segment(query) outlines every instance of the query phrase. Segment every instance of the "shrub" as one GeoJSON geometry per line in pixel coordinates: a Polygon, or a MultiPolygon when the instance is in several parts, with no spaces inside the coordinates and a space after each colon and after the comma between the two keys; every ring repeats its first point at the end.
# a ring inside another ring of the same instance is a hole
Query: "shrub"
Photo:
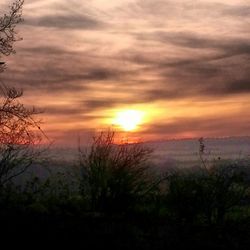
{"type": "Polygon", "coordinates": [[[150,179],[148,173],[148,167],[146,163],[148,158],[152,151],[152,150],[140,143],[128,144],[120,144],[118,145],[114,143],[114,132],[109,131],[106,133],[102,133],[93,138],[93,143],[89,151],[84,152],[80,148],[80,164],[82,173],[81,184],[81,193],[89,198],[91,209],[100,211],[121,210],[125,210],[130,207],[147,192],[150,184],[150,179]]]}
{"type": "Polygon", "coordinates": [[[208,169],[182,170],[170,176],[167,181],[168,187],[166,197],[167,205],[175,216],[189,222],[193,222],[197,219],[203,218],[209,223],[215,222],[216,223],[223,223],[226,213],[230,211],[234,207],[240,204],[247,192],[249,185],[246,179],[247,176],[242,166],[235,163],[221,163],[208,169]]]}

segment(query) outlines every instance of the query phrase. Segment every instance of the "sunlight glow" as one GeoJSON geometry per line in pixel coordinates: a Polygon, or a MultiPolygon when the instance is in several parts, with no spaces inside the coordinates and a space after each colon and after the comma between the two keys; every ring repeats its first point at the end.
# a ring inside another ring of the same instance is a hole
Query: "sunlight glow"
{"type": "Polygon", "coordinates": [[[131,131],[136,129],[142,122],[142,121],[144,114],[142,111],[134,110],[125,110],[117,113],[113,124],[118,125],[125,131],[131,131]]]}

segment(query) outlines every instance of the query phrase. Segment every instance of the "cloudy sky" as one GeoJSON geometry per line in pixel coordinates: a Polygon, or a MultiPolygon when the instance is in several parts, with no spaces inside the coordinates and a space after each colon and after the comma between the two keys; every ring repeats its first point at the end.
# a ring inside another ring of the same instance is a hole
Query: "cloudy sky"
{"type": "MultiPolygon", "coordinates": [[[[244,0],[93,0],[26,0],[23,10],[24,23],[19,26],[19,34],[24,40],[16,44],[17,54],[6,58],[8,69],[1,77],[7,84],[21,87],[24,91],[23,101],[29,105],[34,105],[45,110],[42,116],[44,129],[50,137],[61,143],[74,139],[79,132],[86,133],[111,127],[116,113],[122,110],[138,110],[143,112],[143,118],[136,130],[129,132],[129,136],[139,137],[148,140],[190,137],[210,137],[250,135],[250,0],[244,0]]],[[[12,1],[2,0],[1,9],[12,1]]]]}

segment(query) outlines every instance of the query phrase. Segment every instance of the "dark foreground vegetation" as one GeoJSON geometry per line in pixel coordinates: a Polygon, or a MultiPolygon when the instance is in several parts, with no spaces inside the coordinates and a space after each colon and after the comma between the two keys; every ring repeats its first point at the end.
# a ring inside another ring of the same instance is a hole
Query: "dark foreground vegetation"
{"type": "Polygon", "coordinates": [[[0,214],[1,234],[4,239],[20,238],[28,244],[29,239],[35,239],[41,244],[52,241],[58,244],[79,244],[79,248],[106,247],[113,249],[171,249],[191,247],[191,249],[248,249],[250,241],[250,193],[249,184],[250,178],[248,161],[242,160],[237,162],[218,160],[207,162],[203,159],[203,141],[200,145],[201,166],[190,169],[172,169],[161,175],[154,172],[149,165],[148,161],[151,151],[142,144],[131,144],[114,145],[114,133],[106,132],[95,137],[91,148],[85,149],[79,148],[79,163],[74,166],[64,166],[65,171],[53,173],[47,178],[27,177],[25,183],[18,185],[13,180],[1,186],[0,203],[0,214]]]}

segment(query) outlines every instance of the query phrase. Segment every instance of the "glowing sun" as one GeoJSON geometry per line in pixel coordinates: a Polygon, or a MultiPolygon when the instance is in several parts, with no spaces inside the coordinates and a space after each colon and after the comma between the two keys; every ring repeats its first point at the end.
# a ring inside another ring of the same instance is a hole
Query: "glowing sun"
{"type": "Polygon", "coordinates": [[[114,123],[115,125],[119,125],[123,130],[127,131],[131,131],[136,129],[138,125],[139,125],[142,123],[143,113],[142,111],[134,110],[126,110],[118,112],[115,118],[114,123]]]}

